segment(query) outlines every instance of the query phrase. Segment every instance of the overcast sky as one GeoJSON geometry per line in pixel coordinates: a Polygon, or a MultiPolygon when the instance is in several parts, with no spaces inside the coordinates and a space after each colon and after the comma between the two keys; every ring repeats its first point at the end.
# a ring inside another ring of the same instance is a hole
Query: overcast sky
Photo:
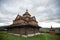
{"type": "Polygon", "coordinates": [[[15,18],[17,15],[18,14],[23,15],[23,14],[26,10],[27,8],[29,12],[32,16],[35,16],[37,20],[39,25],[45,28],[49,27],[47,28],[51,27],[51,25],[54,27],[60,27],[60,0],[0,0],[0,26],[8,25],[12,24],[12,22],[15,18]]]}

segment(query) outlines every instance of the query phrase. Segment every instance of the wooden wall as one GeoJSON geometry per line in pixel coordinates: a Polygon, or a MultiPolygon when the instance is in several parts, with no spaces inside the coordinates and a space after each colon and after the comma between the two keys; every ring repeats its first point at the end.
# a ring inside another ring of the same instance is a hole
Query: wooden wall
{"type": "Polygon", "coordinates": [[[32,34],[39,33],[39,29],[37,28],[13,28],[8,30],[6,30],[10,33],[19,34],[23,35],[32,34]]]}

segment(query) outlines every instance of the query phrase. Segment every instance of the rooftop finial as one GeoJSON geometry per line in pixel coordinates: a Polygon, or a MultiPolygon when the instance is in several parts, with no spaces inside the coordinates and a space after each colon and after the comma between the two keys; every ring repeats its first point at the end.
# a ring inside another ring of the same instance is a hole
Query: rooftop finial
{"type": "Polygon", "coordinates": [[[26,12],[28,12],[28,9],[26,9],[26,12]]]}
{"type": "Polygon", "coordinates": [[[52,29],[52,24],[51,27],[52,29]]]}

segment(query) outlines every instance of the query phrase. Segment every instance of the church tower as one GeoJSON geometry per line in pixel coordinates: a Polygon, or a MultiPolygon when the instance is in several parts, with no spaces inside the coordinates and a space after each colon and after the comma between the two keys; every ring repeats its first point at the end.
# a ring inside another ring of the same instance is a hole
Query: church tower
{"type": "Polygon", "coordinates": [[[50,34],[56,34],[55,29],[51,26],[50,30],[50,34]]]}

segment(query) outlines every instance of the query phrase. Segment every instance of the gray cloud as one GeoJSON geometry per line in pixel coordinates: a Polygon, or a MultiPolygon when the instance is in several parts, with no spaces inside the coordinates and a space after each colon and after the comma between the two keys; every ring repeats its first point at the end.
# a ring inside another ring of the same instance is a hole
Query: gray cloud
{"type": "MultiPolygon", "coordinates": [[[[40,9],[37,7],[38,8],[38,14],[39,14],[39,16],[43,16],[42,18],[40,17],[39,19],[40,19],[40,21],[47,21],[48,20],[48,21],[54,21],[54,22],[57,22],[60,23],[60,5],[59,4],[60,4],[60,0],[52,0],[52,1],[49,1],[48,5],[42,6],[43,8],[41,8],[40,9]],[[43,9],[43,11],[39,11],[39,10],[42,10],[43,9]],[[45,17],[45,19],[43,19],[43,17],[45,17]],[[44,8],[44,9],[43,8],[44,8]],[[42,20],[41,20],[42,19],[42,20]]],[[[40,7],[42,7],[40,6],[40,7]]]]}
{"type": "Polygon", "coordinates": [[[36,16],[37,20],[41,22],[51,21],[49,22],[53,21],[54,22],[60,23],[60,0],[0,0],[0,23],[6,23],[10,22],[15,18],[18,13],[21,15],[22,13],[23,15],[23,13],[27,8],[29,10],[30,14],[33,14],[31,15],[36,16]]]}

